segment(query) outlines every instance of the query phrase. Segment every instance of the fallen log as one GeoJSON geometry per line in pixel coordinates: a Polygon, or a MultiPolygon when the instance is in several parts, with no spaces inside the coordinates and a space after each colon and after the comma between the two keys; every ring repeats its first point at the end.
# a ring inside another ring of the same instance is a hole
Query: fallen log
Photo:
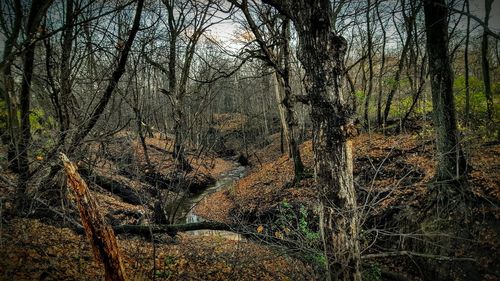
{"type": "MultiPolygon", "coordinates": [[[[198,230],[215,230],[236,231],[237,226],[233,226],[228,224],[218,222],[206,221],[201,222],[181,224],[167,224],[145,225],[118,225],[112,227],[115,234],[128,234],[141,236],[145,237],[149,237],[153,233],[166,233],[171,236],[175,236],[178,232],[182,232],[198,230]]],[[[84,229],[79,228],[75,231],[80,234],[84,233],[84,229]]]]}
{"type": "MultiPolygon", "coordinates": [[[[202,222],[179,224],[174,224],[132,225],[122,225],[112,226],[115,234],[122,234],[135,235],[150,239],[151,239],[151,234],[166,234],[172,237],[176,236],[178,232],[194,231],[199,230],[206,230],[227,231],[232,232],[246,238],[273,246],[278,246],[290,249],[301,249],[303,241],[293,240],[283,237],[277,237],[270,234],[256,232],[256,228],[239,224],[232,224],[210,221],[202,221],[202,222]]],[[[78,227],[75,231],[79,234],[83,234],[83,229],[78,227]]]]}
{"type": "Polygon", "coordinates": [[[88,181],[92,179],[94,183],[107,190],[121,198],[124,202],[129,203],[135,205],[141,205],[142,203],[141,197],[138,195],[136,191],[129,187],[117,181],[107,178],[96,173],[92,173],[89,169],[81,168],[80,171],[81,175],[87,179],[88,181]]]}
{"type": "Polygon", "coordinates": [[[235,231],[235,228],[227,224],[223,223],[207,221],[202,222],[181,224],[161,225],[121,225],[113,227],[115,233],[120,234],[124,233],[145,236],[150,235],[150,233],[161,233],[174,234],[178,232],[182,232],[198,230],[216,230],[235,231]]]}
{"type": "Polygon", "coordinates": [[[63,162],[68,184],[74,192],[76,199],[83,227],[92,247],[95,258],[104,264],[106,281],[126,281],[125,270],[115,236],[111,227],[105,223],[103,216],[100,213],[96,202],[91,195],[87,185],[77,171],[77,167],[62,152],[59,157],[63,162]]]}

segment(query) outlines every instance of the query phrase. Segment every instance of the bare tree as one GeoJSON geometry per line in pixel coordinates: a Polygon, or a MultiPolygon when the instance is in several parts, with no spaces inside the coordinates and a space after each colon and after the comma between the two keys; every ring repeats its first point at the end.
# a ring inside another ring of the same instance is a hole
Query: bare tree
{"type": "Polygon", "coordinates": [[[180,169],[189,171],[192,169],[186,158],[185,153],[188,130],[188,121],[185,110],[185,100],[188,93],[188,85],[192,63],[195,55],[197,44],[207,30],[212,26],[222,20],[215,16],[220,7],[218,1],[212,0],[207,2],[203,2],[192,0],[184,1],[162,0],[167,12],[168,45],[169,46],[168,61],[168,67],[166,71],[168,78],[168,88],[162,91],[167,95],[172,106],[172,116],[174,123],[174,132],[175,136],[174,145],[174,157],[177,161],[180,169]],[[184,50],[179,52],[180,49],[184,50]]]}
{"type": "MultiPolygon", "coordinates": [[[[407,58],[407,54],[411,46],[413,29],[414,23],[421,8],[421,5],[419,4],[416,9],[412,9],[410,16],[405,14],[405,22],[406,36],[400,58],[399,57],[398,67],[394,75],[394,82],[387,97],[386,103],[383,116],[383,124],[387,124],[388,119],[393,99],[399,86],[402,72],[403,72],[407,58]]],[[[404,10],[404,0],[402,4],[404,10]]]]}
{"type": "Polygon", "coordinates": [[[302,162],[296,136],[296,115],[294,109],[295,104],[299,97],[297,95],[293,95],[290,74],[291,76],[290,53],[290,19],[282,19],[281,30],[276,26],[271,23],[276,21],[276,19],[272,20],[271,10],[261,11],[259,15],[263,23],[261,26],[267,27],[267,33],[272,37],[280,36],[277,38],[271,38],[267,41],[258,25],[253,18],[250,11],[248,1],[244,0],[240,4],[236,1],[230,1],[234,4],[242,11],[249,26],[254,35],[262,53],[261,58],[272,67],[275,73],[275,88],[283,131],[285,137],[288,145],[288,153],[292,159],[294,164],[294,182],[300,181],[304,172],[304,166],[302,162]],[[270,47],[273,43],[269,41],[274,39],[277,41],[274,48],[270,47]]]}
{"type": "Polygon", "coordinates": [[[30,175],[30,168],[28,151],[31,139],[30,107],[31,95],[31,85],[33,74],[34,64],[35,58],[36,40],[33,40],[37,34],[40,23],[52,1],[48,0],[46,1],[36,1],[31,5],[25,31],[25,36],[30,39],[26,43],[27,45],[24,52],[23,61],[23,78],[20,95],[20,117],[21,121],[20,136],[17,149],[18,153],[19,168],[20,172],[17,189],[17,203],[19,212],[25,209],[24,205],[26,202],[25,198],[25,193],[30,175]]]}
{"type": "Polygon", "coordinates": [[[16,0],[11,3],[6,2],[0,5],[1,10],[5,9],[2,5],[13,8],[12,16],[8,18],[2,13],[0,13],[1,27],[3,33],[6,37],[2,60],[0,64],[0,101],[3,101],[7,115],[6,120],[7,132],[2,138],[2,142],[7,144],[8,152],[7,150],[8,167],[12,170],[16,172],[20,171],[17,157],[18,153],[17,146],[19,135],[19,119],[17,113],[18,107],[14,92],[14,79],[12,73],[12,66],[15,56],[14,56],[16,44],[22,27],[23,8],[20,0],[16,0]]]}
{"type": "MultiPolygon", "coordinates": [[[[465,88],[465,110],[464,108],[465,114],[465,121],[466,125],[468,125],[470,121],[470,94],[469,71],[469,58],[470,26],[470,17],[467,17],[466,37],[465,41],[464,60],[464,66],[465,88]]],[[[470,5],[469,0],[465,0],[466,10],[467,13],[470,13],[470,5]]]]}
{"type": "MultiPolygon", "coordinates": [[[[434,124],[436,131],[437,162],[435,179],[438,184],[448,186],[455,182],[465,174],[466,168],[465,158],[462,152],[458,136],[453,90],[453,81],[451,65],[448,54],[448,33],[447,16],[448,10],[444,0],[436,1],[424,0],[424,4],[426,35],[426,44],[428,55],[432,95],[433,113],[434,124]]],[[[454,192],[454,190],[449,188],[445,191],[454,192]]]]}
{"type": "Polygon", "coordinates": [[[491,89],[491,84],[490,69],[488,55],[488,37],[489,35],[487,29],[489,21],[492,5],[494,0],[485,0],[485,11],[484,26],[485,24],[481,45],[482,70],[484,87],[484,92],[487,102],[487,113],[488,123],[491,123],[493,119],[494,108],[493,107],[493,99],[491,89]]]}
{"type": "Polygon", "coordinates": [[[371,8],[371,1],[367,0],[366,17],[366,26],[367,40],[368,66],[369,70],[368,79],[368,88],[366,94],[364,108],[364,123],[366,130],[370,130],[369,110],[369,106],[372,93],[373,89],[373,78],[374,74],[373,65],[373,48],[372,31],[371,14],[370,16],[371,8]]]}

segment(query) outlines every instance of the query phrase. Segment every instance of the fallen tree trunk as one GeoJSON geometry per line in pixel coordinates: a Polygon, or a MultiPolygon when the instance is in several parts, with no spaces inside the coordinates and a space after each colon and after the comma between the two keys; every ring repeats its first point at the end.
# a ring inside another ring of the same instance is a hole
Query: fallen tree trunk
{"type": "MultiPolygon", "coordinates": [[[[221,230],[238,232],[236,228],[237,226],[218,222],[206,221],[201,222],[181,224],[167,224],[145,225],[120,225],[112,227],[115,234],[126,234],[137,235],[145,237],[149,237],[153,233],[165,233],[171,236],[175,236],[177,232],[181,232],[199,230],[221,230]]],[[[77,233],[82,234],[85,230],[81,228],[77,228],[77,233]]]]}
{"type": "Polygon", "coordinates": [[[122,281],[126,280],[124,267],[115,236],[111,227],[105,223],[103,216],[99,212],[97,204],[91,195],[86,183],[81,177],[77,171],[77,167],[62,152],[60,157],[63,162],[68,184],[74,192],[80,214],[83,227],[87,236],[91,243],[94,255],[96,259],[104,264],[105,270],[105,281],[122,281]]]}
{"type": "MultiPolygon", "coordinates": [[[[179,224],[175,224],[133,225],[120,225],[112,227],[115,234],[121,234],[136,235],[150,239],[152,234],[166,234],[172,237],[176,236],[178,232],[194,231],[199,230],[212,230],[227,231],[235,233],[252,240],[275,246],[279,246],[290,249],[300,249],[303,245],[303,241],[294,240],[284,237],[278,237],[270,233],[258,233],[254,227],[240,224],[229,224],[211,221],[202,221],[202,222],[179,224]]],[[[78,227],[75,231],[79,234],[83,234],[84,229],[78,227]]]]}
{"type": "Polygon", "coordinates": [[[202,222],[182,224],[160,225],[121,225],[113,227],[115,233],[120,234],[124,233],[145,236],[150,235],[150,233],[163,233],[174,234],[178,232],[181,232],[206,229],[207,230],[215,230],[236,231],[234,226],[223,223],[207,221],[202,222]]]}
{"type": "Polygon", "coordinates": [[[96,184],[121,198],[124,202],[129,203],[135,205],[141,205],[142,201],[136,191],[129,187],[117,181],[107,178],[96,173],[92,173],[90,170],[82,168],[84,169],[80,169],[80,174],[88,180],[92,179],[96,184]]]}

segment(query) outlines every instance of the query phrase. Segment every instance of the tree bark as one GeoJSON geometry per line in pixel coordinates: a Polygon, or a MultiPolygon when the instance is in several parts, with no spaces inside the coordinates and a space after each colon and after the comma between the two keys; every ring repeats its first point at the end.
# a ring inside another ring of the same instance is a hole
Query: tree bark
{"type": "Polygon", "coordinates": [[[455,181],[465,173],[465,159],[461,150],[458,135],[455,112],[455,108],[453,92],[453,80],[451,66],[448,54],[447,6],[444,0],[424,0],[425,23],[427,39],[426,40],[426,46],[429,58],[429,69],[432,93],[433,113],[433,120],[436,131],[437,162],[435,179],[437,183],[446,184],[455,181]]]}
{"type": "Polygon", "coordinates": [[[356,202],[356,195],[353,180],[352,143],[350,139],[357,131],[352,119],[347,96],[341,92],[341,82],[345,72],[343,61],[347,47],[347,41],[333,32],[331,20],[332,13],[330,1],[323,0],[309,0],[291,1],[265,0],[264,2],[272,5],[293,21],[297,30],[299,41],[298,56],[305,69],[304,85],[310,99],[313,130],[314,168],[321,205],[321,215],[320,224],[327,262],[327,280],[361,280],[360,268],[359,227],[359,218],[356,202]]]}
{"type": "Polygon", "coordinates": [[[105,270],[105,280],[110,281],[117,281],[126,280],[125,270],[114,233],[111,227],[105,223],[103,216],[99,212],[97,204],[91,195],[86,183],[77,172],[77,168],[62,152],[60,157],[63,163],[69,185],[75,194],[81,218],[82,224],[85,230],[86,235],[92,246],[94,257],[99,261],[103,263],[105,270]]]}

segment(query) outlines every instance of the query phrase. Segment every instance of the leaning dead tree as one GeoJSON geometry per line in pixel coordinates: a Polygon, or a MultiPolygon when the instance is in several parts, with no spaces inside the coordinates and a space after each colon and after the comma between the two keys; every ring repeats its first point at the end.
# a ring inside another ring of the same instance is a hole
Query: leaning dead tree
{"type": "Polygon", "coordinates": [[[68,184],[76,195],[76,199],[82,222],[86,235],[90,241],[93,250],[94,256],[97,260],[103,263],[105,268],[105,280],[114,281],[126,280],[124,266],[113,230],[110,226],[106,224],[104,219],[98,209],[97,204],[91,195],[88,187],[86,183],[82,178],[77,171],[77,166],[69,160],[65,154],[61,153],[60,158],[63,162],[68,184]]]}

